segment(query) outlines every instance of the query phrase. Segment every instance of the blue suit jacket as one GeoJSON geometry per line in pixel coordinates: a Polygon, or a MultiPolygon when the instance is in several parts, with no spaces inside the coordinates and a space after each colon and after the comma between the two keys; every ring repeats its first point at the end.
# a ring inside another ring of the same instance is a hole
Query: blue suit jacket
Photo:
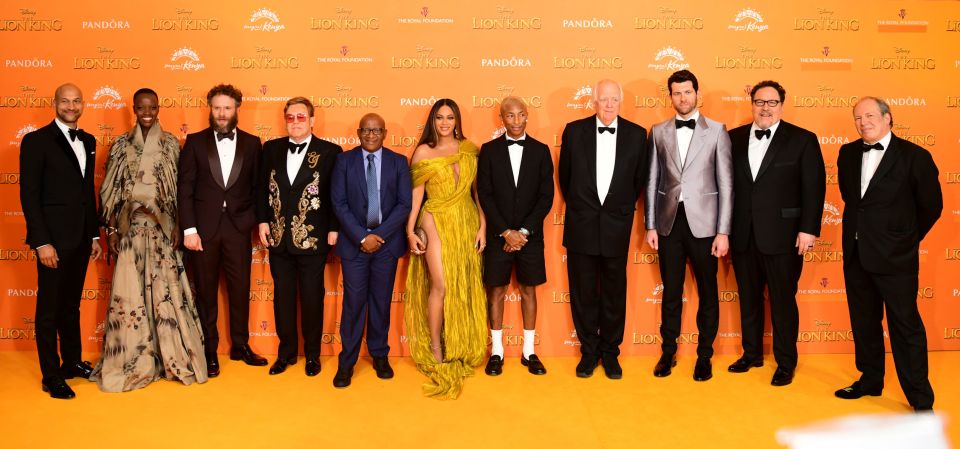
{"type": "Polygon", "coordinates": [[[369,234],[375,234],[384,239],[385,243],[377,253],[384,252],[399,259],[405,252],[407,247],[404,229],[411,209],[412,195],[412,186],[408,161],[405,157],[386,148],[382,150],[380,189],[381,224],[374,230],[368,231],[366,227],[367,199],[367,191],[364,158],[364,151],[360,146],[338,155],[331,180],[331,199],[334,212],[340,223],[340,233],[335,252],[342,258],[349,260],[355,258],[360,252],[360,241],[369,234]]]}

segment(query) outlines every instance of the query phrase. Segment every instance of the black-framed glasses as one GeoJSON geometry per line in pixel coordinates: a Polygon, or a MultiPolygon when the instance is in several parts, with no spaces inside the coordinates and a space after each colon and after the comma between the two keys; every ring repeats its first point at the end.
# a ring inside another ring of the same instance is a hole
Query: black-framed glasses
{"type": "Polygon", "coordinates": [[[385,129],[383,128],[358,128],[358,132],[362,135],[372,134],[376,136],[380,136],[384,133],[385,129]]]}
{"type": "Polygon", "coordinates": [[[782,103],[779,99],[765,100],[757,99],[752,101],[753,105],[759,107],[763,107],[765,104],[769,107],[776,107],[782,103]]]}

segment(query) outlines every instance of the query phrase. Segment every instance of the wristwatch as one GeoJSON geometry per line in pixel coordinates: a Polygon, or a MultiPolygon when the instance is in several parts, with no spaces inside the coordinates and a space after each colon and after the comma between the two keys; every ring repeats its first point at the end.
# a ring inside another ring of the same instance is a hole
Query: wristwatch
{"type": "Polygon", "coordinates": [[[519,230],[520,233],[526,237],[528,237],[530,236],[530,232],[526,229],[521,227],[519,230]]]}

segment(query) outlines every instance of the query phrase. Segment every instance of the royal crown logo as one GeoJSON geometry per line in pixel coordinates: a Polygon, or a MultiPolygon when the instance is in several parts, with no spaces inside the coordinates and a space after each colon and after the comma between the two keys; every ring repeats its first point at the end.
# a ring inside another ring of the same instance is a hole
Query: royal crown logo
{"type": "Polygon", "coordinates": [[[766,30],[770,27],[765,24],[762,15],[758,12],[750,8],[746,8],[737,13],[734,20],[735,25],[729,25],[728,29],[736,31],[748,31],[761,32],[766,30]]]}
{"type": "Polygon", "coordinates": [[[429,9],[428,6],[423,6],[421,9],[420,13],[423,17],[427,17],[429,13],[429,9]]]}
{"type": "Polygon", "coordinates": [[[252,14],[249,20],[249,24],[243,26],[243,29],[255,31],[269,31],[276,32],[285,29],[285,25],[281,24],[278,15],[270,9],[262,8],[255,11],[252,14]]]}
{"type": "Polygon", "coordinates": [[[122,95],[113,87],[108,85],[100,87],[96,90],[93,97],[94,103],[88,103],[87,106],[93,109],[113,109],[118,110],[126,106],[126,103],[122,101],[122,95]]]}
{"type": "Polygon", "coordinates": [[[205,64],[201,63],[199,53],[188,47],[181,47],[173,52],[170,58],[171,64],[164,65],[164,68],[172,70],[194,71],[198,71],[205,68],[205,64]]]}
{"type": "Polygon", "coordinates": [[[341,56],[345,56],[348,54],[349,50],[348,46],[346,45],[342,45],[340,49],[340,52],[341,56]]]}
{"type": "Polygon", "coordinates": [[[670,46],[667,46],[657,52],[655,56],[655,63],[648,64],[648,67],[657,70],[669,70],[674,71],[687,69],[690,65],[684,62],[685,59],[681,51],[670,46]]]}
{"type": "Polygon", "coordinates": [[[830,47],[828,46],[824,46],[822,50],[822,54],[826,57],[829,56],[830,51],[830,47]]]}

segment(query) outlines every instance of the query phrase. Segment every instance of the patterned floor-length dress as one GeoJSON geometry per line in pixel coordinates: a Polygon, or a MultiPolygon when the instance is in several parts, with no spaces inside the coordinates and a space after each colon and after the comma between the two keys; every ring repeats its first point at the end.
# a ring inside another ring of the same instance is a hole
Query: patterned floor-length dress
{"type": "Polygon", "coordinates": [[[445,288],[443,337],[444,363],[437,363],[430,349],[430,333],[427,317],[427,302],[430,286],[429,273],[424,256],[411,256],[407,277],[407,298],[405,306],[405,319],[410,350],[419,370],[430,379],[424,386],[426,396],[455,399],[460,394],[464,378],[473,375],[475,368],[481,364],[486,351],[487,329],[486,295],[482,282],[481,257],[474,246],[479,224],[479,213],[471,195],[472,187],[476,175],[478,148],[469,141],[462,141],[457,154],[423,160],[411,166],[413,185],[425,184],[426,199],[422,209],[432,214],[439,235],[445,288]],[[453,168],[454,163],[459,163],[459,181],[455,176],[453,168]]]}
{"type": "Polygon", "coordinates": [[[116,227],[121,237],[114,273],[110,303],[107,309],[103,353],[90,379],[97,382],[102,391],[113,392],[128,391],[141,388],[160,378],[179,381],[187,385],[207,380],[202,333],[197,312],[179,251],[173,247],[170,236],[177,231],[176,216],[178,141],[172,134],[163,132],[156,123],[144,137],[139,126],[117,140],[111,149],[105,177],[101,190],[102,219],[116,227]]]}

